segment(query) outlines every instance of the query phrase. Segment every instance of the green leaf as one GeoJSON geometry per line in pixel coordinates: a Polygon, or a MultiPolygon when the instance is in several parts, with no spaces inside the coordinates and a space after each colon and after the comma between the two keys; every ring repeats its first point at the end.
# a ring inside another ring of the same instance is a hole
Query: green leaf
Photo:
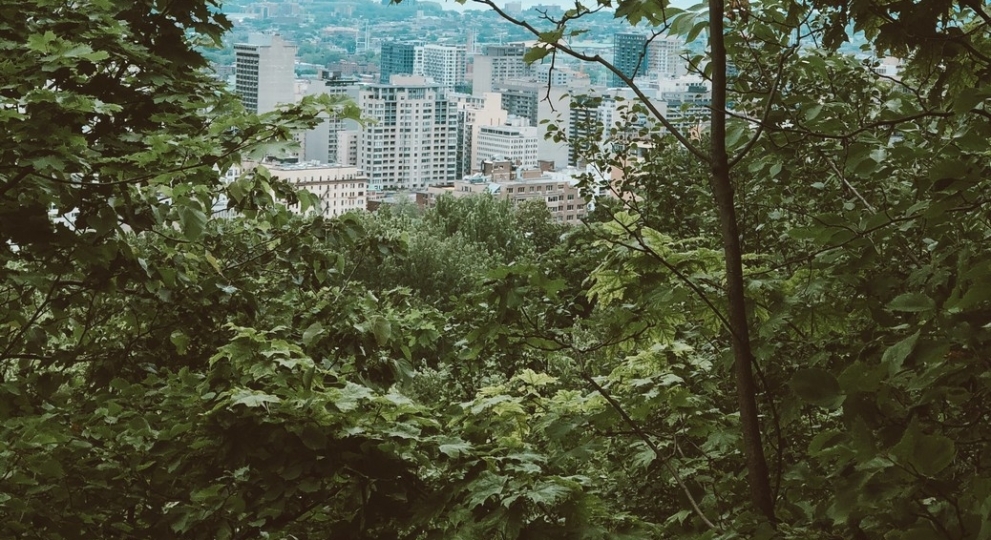
{"type": "Polygon", "coordinates": [[[552,49],[548,46],[535,46],[528,49],[524,55],[523,60],[526,63],[531,64],[544,58],[550,54],[552,49]]]}
{"type": "Polygon", "coordinates": [[[372,397],[372,393],[367,387],[353,383],[349,381],[344,388],[338,389],[338,395],[334,402],[335,406],[343,412],[351,411],[356,409],[359,401],[365,399],[372,397]]]}
{"type": "Polygon", "coordinates": [[[894,298],[887,306],[891,311],[914,312],[919,312],[932,310],[935,306],[935,302],[926,295],[919,293],[905,293],[894,298]]]}
{"type": "Polygon", "coordinates": [[[571,491],[568,487],[553,481],[547,481],[539,484],[531,490],[527,492],[526,497],[536,504],[545,504],[552,505],[567,497],[571,491]]]}
{"type": "Polygon", "coordinates": [[[178,353],[181,354],[185,354],[190,340],[188,336],[180,330],[175,330],[170,334],[170,339],[171,343],[175,346],[178,353]]]}
{"type": "Polygon", "coordinates": [[[54,33],[50,30],[42,34],[32,34],[28,36],[27,43],[30,50],[46,53],[50,51],[52,43],[58,39],[54,33]]]}
{"type": "Polygon", "coordinates": [[[514,377],[514,380],[518,380],[526,385],[538,387],[548,385],[556,382],[557,378],[551,376],[544,373],[537,373],[530,369],[525,369],[514,377]]]}
{"type": "Polygon", "coordinates": [[[215,484],[205,488],[201,489],[191,493],[190,500],[195,503],[201,503],[206,502],[212,499],[215,499],[224,488],[224,485],[220,484],[215,484]]]}
{"type": "Polygon", "coordinates": [[[886,350],[882,357],[882,364],[887,366],[889,375],[893,376],[900,371],[905,360],[912,352],[920,335],[920,331],[916,331],[915,333],[893,345],[886,350]]]}
{"type": "Polygon", "coordinates": [[[927,435],[920,430],[917,422],[912,422],[904,433],[900,441],[892,448],[891,452],[901,464],[909,466],[922,475],[932,477],[936,475],[952,463],[956,453],[954,442],[950,439],[942,435],[927,435]]]}
{"type": "Polygon", "coordinates": [[[324,333],[324,329],[321,323],[319,321],[313,323],[303,332],[302,339],[303,344],[307,346],[311,345],[315,339],[324,333]]]}
{"type": "Polygon", "coordinates": [[[842,431],[835,429],[830,429],[819,432],[810,442],[807,450],[811,456],[817,456],[845,439],[842,431]]]}
{"type": "Polygon", "coordinates": [[[859,361],[851,364],[840,374],[838,381],[844,393],[863,392],[872,392],[877,390],[882,381],[884,372],[883,368],[874,363],[871,365],[859,361]]]}
{"type": "Polygon", "coordinates": [[[191,241],[196,241],[202,236],[205,229],[207,218],[206,214],[198,209],[188,205],[183,205],[178,208],[179,217],[183,233],[186,238],[191,241]]]}
{"type": "Polygon", "coordinates": [[[265,406],[269,403],[278,403],[282,400],[276,396],[267,394],[260,392],[255,392],[248,390],[240,390],[230,397],[232,405],[244,405],[250,408],[265,406]]]}
{"type": "Polygon", "coordinates": [[[835,376],[824,370],[817,368],[808,368],[796,372],[791,378],[790,385],[794,393],[807,402],[824,407],[831,408],[838,406],[842,401],[841,388],[835,376]]]}
{"type": "Polygon", "coordinates": [[[470,485],[470,493],[468,503],[468,508],[472,509],[486,502],[492,496],[501,494],[505,485],[505,478],[494,474],[488,471],[484,471],[475,482],[470,485]]]}
{"type": "Polygon", "coordinates": [[[463,441],[458,441],[440,445],[438,449],[440,452],[450,457],[455,458],[461,455],[467,454],[471,448],[471,444],[463,441]]]}
{"type": "Polygon", "coordinates": [[[379,315],[375,315],[371,321],[371,331],[374,336],[377,343],[380,347],[387,345],[392,333],[392,327],[390,321],[379,315]]]}
{"type": "Polygon", "coordinates": [[[321,450],[327,447],[327,438],[323,430],[318,427],[308,423],[301,431],[300,438],[306,447],[312,450],[321,450]]]}
{"type": "Polygon", "coordinates": [[[984,88],[962,88],[960,92],[955,96],[953,103],[953,111],[958,114],[963,114],[969,112],[982,103],[990,97],[988,90],[984,88]]]}

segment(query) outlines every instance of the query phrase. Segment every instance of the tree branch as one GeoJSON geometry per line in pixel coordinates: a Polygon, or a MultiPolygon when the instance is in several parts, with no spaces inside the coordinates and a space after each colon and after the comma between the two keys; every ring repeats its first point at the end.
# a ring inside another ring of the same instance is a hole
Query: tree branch
{"type": "MultiPolygon", "coordinates": [[[[656,119],[687,149],[697,157],[705,162],[709,162],[709,156],[697,147],[668,120],[633,81],[612,64],[598,55],[592,56],[580,53],[556,40],[554,43],[548,43],[551,47],[577,59],[602,65],[628,85],[656,119]]],[[[487,6],[493,10],[505,20],[530,32],[539,38],[541,32],[530,24],[523,20],[516,19],[497,6],[494,0],[472,0],[472,2],[487,6]]]]}
{"type": "Polygon", "coordinates": [[[662,454],[660,450],[647,433],[629,415],[615,398],[589,374],[583,369],[580,376],[602,396],[633,431],[654,453],[657,458],[662,460],[663,465],[668,471],[681,489],[691,505],[693,510],[706,526],[715,531],[721,532],[720,528],[707,518],[678,472],[662,454]]]}

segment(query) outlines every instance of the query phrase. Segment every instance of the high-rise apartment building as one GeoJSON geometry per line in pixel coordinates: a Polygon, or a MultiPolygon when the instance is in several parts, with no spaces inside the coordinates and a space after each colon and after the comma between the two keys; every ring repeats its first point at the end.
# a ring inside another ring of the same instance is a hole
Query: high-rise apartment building
{"type": "Polygon", "coordinates": [[[391,75],[411,75],[417,73],[418,66],[422,71],[423,51],[422,46],[416,43],[388,41],[383,43],[381,47],[380,76],[379,83],[388,85],[391,75]]]}
{"type": "Polygon", "coordinates": [[[423,66],[422,71],[423,75],[432,79],[437,83],[449,89],[453,89],[465,81],[466,59],[465,47],[459,46],[425,45],[422,49],[423,66]]]}
{"type": "MultiPolygon", "coordinates": [[[[638,97],[630,88],[611,88],[604,91],[589,91],[586,95],[575,96],[571,104],[571,116],[568,131],[568,137],[571,144],[569,166],[584,166],[601,149],[616,144],[626,145],[632,142],[643,141],[642,129],[655,127],[653,116],[634,110],[634,104],[638,102],[638,97]]],[[[674,122],[667,104],[657,89],[641,88],[648,102],[662,115],[674,122]]]]}
{"type": "MultiPolygon", "coordinates": [[[[631,79],[645,75],[648,67],[647,35],[634,32],[627,32],[614,34],[613,51],[613,66],[627,78],[631,79]]],[[[616,87],[624,87],[627,85],[618,74],[612,73],[611,86],[616,87]]]]}
{"type": "Polygon", "coordinates": [[[249,111],[260,114],[274,110],[277,104],[294,102],[294,84],[295,76],[294,67],[296,46],[281,39],[280,35],[251,35],[247,43],[235,44],[235,91],[249,111]]]}
{"type": "Polygon", "coordinates": [[[489,93],[481,96],[453,93],[448,95],[455,107],[458,115],[456,166],[455,178],[459,179],[472,173],[474,163],[478,164],[477,147],[474,143],[478,137],[478,133],[482,126],[503,125],[508,119],[508,114],[502,107],[501,95],[497,93],[489,93]]]}
{"type": "Polygon", "coordinates": [[[455,180],[458,126],[456,108],[447,98],[443,86],[429,82],[422,76],[396,76],[391,77],[391,84],[365,85],[359,93],[359,106],[369,120],[362,129],[359,156],[359,166],[366,174],[373,188],[417,188],[455,180]]]}
{"type": "Polygon", "coordinates": [[[500,83],[513,79],[529,78],[532,68],[523,60],[528,47],[523,43],[512,43],[503,45],[490,45],[485,48],[485,53],[474,57],[472,90],[475,95],[481,95],[493,91],[494,87],[500,83]]]}
{"type": "Polygon", "coordinates": [[[551,125],[566,131],[569,121],[571,94],[579,92],[577,88],[554,86],[548,88],[546,81],[532,80],[513,80],[497,84],[495,91],[502,93],[503,108],[511,115],[529,119],[530,125],[538,127],[538,159],[552,161],[562,165],[568,161],[569,153],[568,144],[563,141],[559,142],[547,137],[551,125]]]}
{"type": "MultiPolygon", "coordinates": [[[[305,137],[305,161],[315,161],[323,163],[344,163],[339,148],[339,141],[338,132],[358,129],[358,123],[353,120],[334,117],[327,117],[313,129],[306,132],[305,137]]],[[[356,79],[326,72],[321,72],[320,77],[310,81],[304,92],[308,95],[316,95],[327,94],[333,96],[346,97],[356,101],[358,99],[359,85],[356,79]]]]}
{"type": "Polygon", "coordinates": [[[600,106],[602,101],[600,97],[583,95],[574,97],[570,103],[568,134],[569,143],[568,152],[568,166],[582,166],[590,159],[590,154],[598,144],[600,138],[598,132],[602,125],[600,106]]]}
{"type": "Polygon", "coordinates": [[[682,57],[685,51],[685,44],[682,39],[675,37],[656,37],[647,45],[647,74],[658,78],[671,79],[683,76],[687,73],[687,61],[682,57]]]}

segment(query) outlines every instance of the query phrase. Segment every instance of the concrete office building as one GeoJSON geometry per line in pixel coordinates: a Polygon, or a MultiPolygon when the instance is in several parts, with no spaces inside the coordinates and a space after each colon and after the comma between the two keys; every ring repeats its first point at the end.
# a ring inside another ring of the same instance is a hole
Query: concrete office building
{"type": "Polygon", "coordinates": [[[337,162],[342,165],[358,166],[359,160],[360,144],[361,132],[359,128],[354,130],[346,130],[337,132],[338,141],[337,146],[337,162]]]}
{"type": "Polygon", "coordinates": [[[281,39],[280,35],[251,35],[247,43],[235,44],[235,91],[248,111],[260,114],[274,110],[277,104],[294,102],[294,83],[295,77],[294,66],[296,46],[281,39]]]}
{"type": "Polygon", "coordinates": [[[549,125],[553,125],[564,131],[569,124],[570,118],[572,94],[581,93],[577,88],[554,86],[548,88],[545,82],[534,78],[527,80],[518,79],[496,84],[496,91],[502,94],[503,108],[511,115],[528,119],[530,125],[538,127],[538,159],[563,164],[568,162],[569,148],[566,142],[557,142],[546,137],[549,125]],[[540,122],[547,119],[547,123],[540,122]]]}
{"type": "MultiPolygon", "coordinates": [[[[506,170],[507,163],[486,162],[488,169],[474,175],[444,186],[439,186],[428,189],[428,198],[435,201],[440,196],[468,197],[488,193],[498,199],[504,199],[517,206],[528,201],[539,201],[544,203],[555,221],[571,225],[580,223],[587,215],[590,208],[578,186],[581,177],[586,174],[591,174],[594,179],[601,182],[601,175],[592,169],[577,169],[571,168],[558,171],[551,171],[546,169],[525,171],[521,174],[506,170]]],[[[609,192],[598,196],[610,196],[609,192]]]]}
{"type": "Polygon", "coordinates": [[[474,153],[479,161],[473,162],[474,170],[480,170],[482,160],[503,158],[508,160],[519,169],[533,169],[537,168],[538,152],[538,128],[527,125],[530,123],[522,119],[511,119],[507,124],[495,126],[480,126],[477,139],[473,142],[476,148],[474,153]]]}
{"type": "MultiPolygon", "coordinates": [[[[364,210],[366,206],[367,179],[357,167],[323,164],[316,162],[305,162],[297,164],[262,164],[274,176],[306,190],[318,196],[321,202],[320,213],[326,217],[334,217],[349,211],[364,210]]],[[[289,207],[294,211],[301,212],[299,204],[289,207]]]]}
{"type": "Polygon", "coordinates": [[[405,189],[419,188],[455,179],[458,129],[456,107],[446,96],[443,86],[429,82],[422,76],[393,76],[390,84],[364,85],[359,94],[359,106],[370,121],[363,126],[358,161],[374,189],[400,188],[405,189]]]}
{"type": "Polygon", "coordinates": [[[545,85],[556,86],[567,86],[586,87],[591,86],[590,78],[588,73],[568,67],[560,66],[554,66],[549,63],[533,65],[533,79],[541,82],[545,85]]]}

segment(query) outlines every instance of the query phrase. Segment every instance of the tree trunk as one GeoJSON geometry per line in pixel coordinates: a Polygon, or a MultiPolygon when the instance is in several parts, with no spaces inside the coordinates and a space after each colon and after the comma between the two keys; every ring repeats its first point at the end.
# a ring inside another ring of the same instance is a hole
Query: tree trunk
{"type": "Polygon", "coordinates": [[[711,52],[712,85],[711,146],[711,186],[718,212],[726,267],[727,292],[734,364],[734,372],[752,502],[757,510],[771,522],[775,521],[773,497],[762,443],[756,398],[756,386],[753,373],[753,354],[751,348],[743,276],[741,242],[734,203],[734,191],[730,176],[729,163],[726,147],[726,125],[727,65],[724,38],[724,0],[709,0],[709,41],[711,52]]]}

